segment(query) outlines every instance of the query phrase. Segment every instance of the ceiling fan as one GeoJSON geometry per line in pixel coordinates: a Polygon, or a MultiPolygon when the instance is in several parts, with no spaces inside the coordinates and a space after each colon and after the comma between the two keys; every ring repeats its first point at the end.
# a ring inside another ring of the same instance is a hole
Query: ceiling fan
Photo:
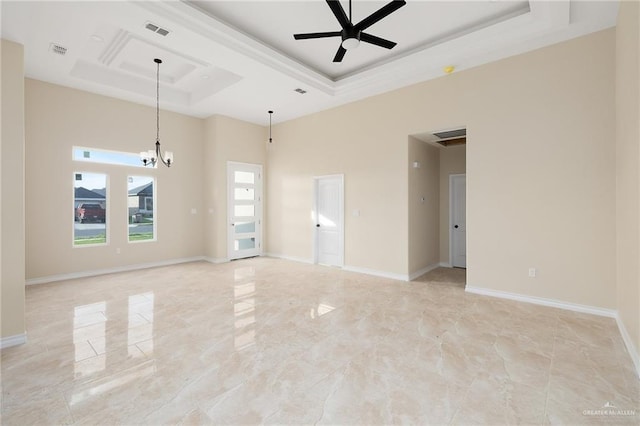
{"type": "Polygon", "coordinates": [[[342,27],[341,31],[310,33],[294,34],[295,40],[335,37],[341,36],[342,41],[332,62],[341,62],[347,50],[353,49],[357,47],[361,41],[389,49],[392,49],[397,43],[363,32],[366,29],[395,11],[406,4],[406,0],[394,0],[354,25],[351,20],[351,0],[349,0],[349,16],[348,19],[343,8],[338,0],[326,0],[329,7],[342,27]]]}

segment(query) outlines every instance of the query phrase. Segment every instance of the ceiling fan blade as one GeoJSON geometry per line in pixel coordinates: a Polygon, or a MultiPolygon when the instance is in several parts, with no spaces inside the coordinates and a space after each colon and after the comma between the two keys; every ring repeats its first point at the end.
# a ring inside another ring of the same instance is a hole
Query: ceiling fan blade
{"type": "Polygon", "coordinates": [[[297,40],[308,39],[325,38],[328,37],[341,36],[341,32],[339,31],[336,31],[332,32],[326,32],[310,33],[294,34],[294,38],[297,40]]]}
{"type": "Polygon", "coordinates": [[[395,11],[406,4],[406,0],[394,0],[389,3],[367,17],[355,25],[354,24],[354,29],[360,31],[364,30],[377,22],[395,11]]]}
{"type": "Polygon", "coordinates": [[[361,33],[360,38],[361,41],[376,45],[384,48],[391,49],[396,46],[397,43],[366,33],[361,33]]]}
{"type": "Polygon", "coordinates": [[[333,62],[341,62],[346,52],[346,49],[341,46],[343,45],[340,45],[335,56],[333,60],[333,62]]]}
{"type": "Polygon", "coordinates": [[[338,0],[325,0],[343,29],[351,26],[351,24],[345,13],[345,12],[338,0]]]}

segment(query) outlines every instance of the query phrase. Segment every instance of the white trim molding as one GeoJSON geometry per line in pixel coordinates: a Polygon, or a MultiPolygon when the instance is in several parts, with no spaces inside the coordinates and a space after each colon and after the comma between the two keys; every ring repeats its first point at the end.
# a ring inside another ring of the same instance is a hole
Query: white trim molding
{"type": "Polygon", "coordinates": [[[346,265],[342,269],[346,271],[359,273],[386,278],[402,281],[409,281],[409,274],[400,274],[389,272],[376,270],[365,268],[346,265]]]}
{"type": "Polygon", "coordinates": [[[225,258],[218,258],[204,257],[203,260],[210,263],[214,264],[218,264],[225,263],[229,262],[229,259],[225,258]]]}
{"type": "Polygon", "coordinates": [[[634,345],[630,336],[627,331],[621,318],[620,317],[618,312],[616,312],[615,319],[628,352],[631,358],[636,370],[637,375],[640,379],[640,357],[637,350],[634,345]]]}
{"type": "Polygon", "coordinates": [[[16,335],[12,336],[4,337],[0,339],[0,349],[5,349],[10,347],[19,345],[23,344],[27,342],[27,337],[26,333],[16,335]]]}
{"type": "Polygon", "coordinates": [[[314,264],[313,259],[297,257],[289,256],[281,254],[273,253],[265,253],[264,256],[268,257],[275,258],[292,261],[301,263],[310,264],[314,264]]]}
{"type": "Polygon", "coordinates": [[[571,303],[550,299],[518,294],[466,285],[465,292],[493,297],[519,301],[584,313],[607,317],[615,319],[622,338],[633,363],[639,378],[640,378],[640,357],[621,319],[617,310],[603,308],[585,305],[571,303]]]}
{"type": "MultiPolygon", "coordinates": [[[[403,281],[409,281],[409,274],[400,274],[366,268],[344,265],[342,268],[336,267],[345,271],[358,273],[396,280],[403,281]]],[[[273,253],[266,253],[265,256],[275,258],[297,262],[308,264],[315,264],[313,259],[296,257],[273,253]]],[[[318,265],[322,267],[326,265],[318,265]]],[[[332,267],[331,265],[326,267],[332,267]]]]}
{"type": "Polygon", "coordinates": [[[441,266],[441,263],[435,263],[437,264],[432,264],[419,270],[414,272],[409,275],[409,281],[412,281],[421,276],[441,266]]]}
{"type": "Polygon", "coordinates": [[[585,305],[577,304],[550,299],[495,290],[467,285],[465,289],[466,292],[476,294],[489,296],[498,298],[507,299],[557,308],[584,313],[613,318],[617,316],[617,311],[610,309],[603,308],[585,305]]]}
{"type": "Polygon", "coordinates": [[[196,257],[182,258],[141,264],[137,264],[111,268],[97,270],[77,272],[27,279],[26,281],[26,285],[32,285],[43,284],[52,282],[69,280],[115,273],[132,271],[157,267],[168,266],[177,264],[201,261],[205,260],[205,258],[201,256],[196,257]]]}

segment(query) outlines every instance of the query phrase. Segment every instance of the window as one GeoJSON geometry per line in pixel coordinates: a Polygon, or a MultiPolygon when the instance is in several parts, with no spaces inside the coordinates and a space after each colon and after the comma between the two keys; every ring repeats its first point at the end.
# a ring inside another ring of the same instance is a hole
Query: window
{"type": "Polygon", "coordinates": [[[139,241],[147,241],[155,239],[155,205],[154,201],[155,195],[155,189],[154,178],[146,176],[128,176],[128,215],[129,219],[128,232],[128,239],[130,242],[139,241]]]}
{"type": "Polygon", "coordinates": [[[76,172],[74,175],[74,199],[73,206],[74,228],[74,246],[81,246],[101,244],[107,244],[107,176],[104,174],[94,173],[76,172]]]}
{"type": "Polygon", "coordinates": [[[143,163],[141,162],[139,154],[124,152],[112,151],[93,148],[77,147],[73,147],[73,160],[97,163],[121,165],[139,167],[145,167],[143,163]]]}

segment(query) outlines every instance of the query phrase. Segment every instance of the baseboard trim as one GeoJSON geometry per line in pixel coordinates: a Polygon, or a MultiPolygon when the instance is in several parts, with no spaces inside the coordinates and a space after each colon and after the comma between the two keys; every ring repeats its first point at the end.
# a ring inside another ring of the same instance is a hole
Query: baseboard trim
{"type": "Polygon", "coordinates": [[[26,280],[26,285],[35,285],[48,283],[102,275],[116,273],[159,267],[206,260],[201,256],[184,258],[140,264],[130,265],[119,267],[88,271],[69,273],[29,279],[26,280]]]}
{"type": "Polygon", "coordinates": [[[556,300],[518,294],[466,285],[465,291],[470,293],[530,303],[567,310],[584,313],[607,317],[615,319],[619,330],[629,354],[631,358],[639,378],[640,378],[640,357],[619,315],[618,311],[610,309],[596,307],[592,306],[569,303],[556,300]]]}
{"type": "Polygon", "coordinates": [[[376,270],[365,268],[346,265],[341,269],[347,271],[359,273],[386,278],[402,281],[409,281],[409,275],[405,274],[399,274],[383,271],[376,270]]]}
{"type": "MultiPolygon", "coordinates": [[[[405,281],[409,281],[409,276],[405,275],[392,273],[364,268],[346,265],[344,265],[341,269],[345,271],[360,273],[368,275],[376,276],[384,278],[388,278],[396,280],[405,281]]],[[[313,259],[295,257],[274,253],[265,253],[265,256],[275,258],[297,262],[308,264],[314,264],[313,259]]]]}
{"type": "Polygon", "coordinates": [[[265,253],[264,256],[269,257],[292,261],[302,263],[308,264],[312,264],[314,263],[312,259],[289,256],[275,253],[265,253]]]}
{"type": "Polygon", "coordinates": [[[225,258],[218,258],[204,257],[202,260],[206,261],[213,264],[218,264],[225,263],[229,262],[229,259],[225,258]]]}
{"type": "Polygon", "coordinates": [[[621,318],[617,311],[615,318],[617,324],[626,347],[629,354],[635,367],[637,375],[640,379],[640,357],[637,350],[634,345],[630,336],[627,331],[621,318]]]}
{"type": "Polygon", "coordinates": [[[412,281],[421,276],[437,268],[442,266],[442,264],[440,263],[436,263],[423,268],[417,271],[410,274],[409,277],[409,281],[412,281]]]}
{"type": "Polygon", "coordinates": [[[610,309],[602,308],[559,301],[554,299],[550,299],[533,296],[519,294],[484,288],[466,285],[465,291],[470,293],[489,296],[493,297],[513,300],[545,306],[558,308],[578,312],[613,318],[617,316],[617,311],[610,309]]]}
{"type": "Polygon", "coordinates": [[[439,265],[441,267],[451,268],[454,267],[450,264],[452,263],[446,262],[440,262],[439,265]]]}
{"type": "Polygon", "coordinates": [[[3,349],[23,344],[27,342],[27,338],[26,333],[22,333],[17,335],[6,337],[0,339],[0,349],[3,349]]]}

